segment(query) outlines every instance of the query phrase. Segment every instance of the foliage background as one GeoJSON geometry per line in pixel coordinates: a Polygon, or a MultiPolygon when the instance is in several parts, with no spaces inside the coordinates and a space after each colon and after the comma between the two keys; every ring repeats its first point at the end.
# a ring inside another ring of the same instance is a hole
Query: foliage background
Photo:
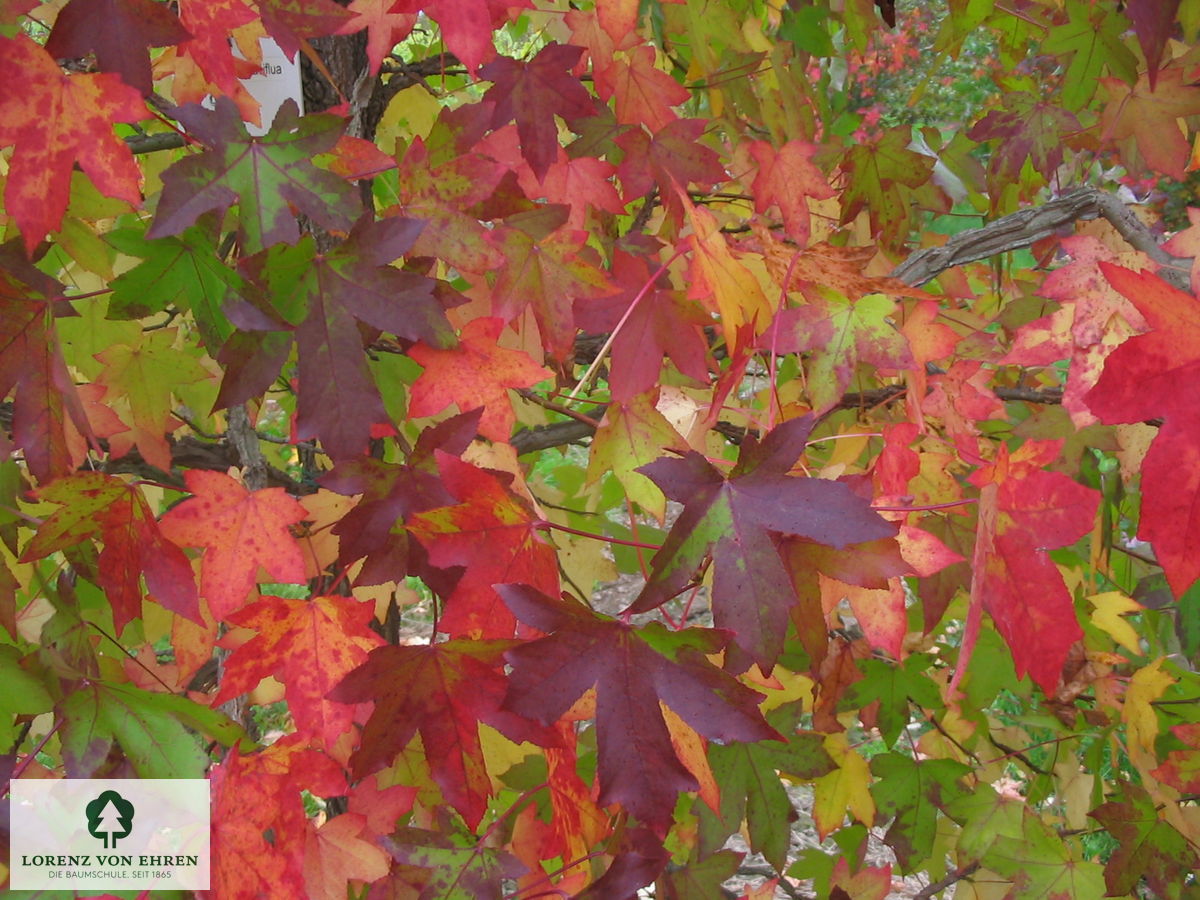
{"type": "Polygon", "coordinates": [[[1195,898],[1200,794],[1200,543],[1194,181],[1200,11],[1187,0],[965,2],[417,0],[10,0],[0,5],[0,457],[0,776],[210,778],[213,790],[214,895],[238,898],[714,897],[1195,898]],[[304,103],[265,123],[246,85],[268,34],[304,68],[304,103]],[[806,785],[818,845],[792,845],[795,786],[806,785]]]}

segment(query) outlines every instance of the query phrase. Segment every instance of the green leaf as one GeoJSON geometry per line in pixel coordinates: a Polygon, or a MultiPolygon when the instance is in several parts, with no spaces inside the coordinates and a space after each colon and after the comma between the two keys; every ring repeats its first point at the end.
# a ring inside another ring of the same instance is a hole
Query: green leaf
{"type": "MultiPolygon", "coordinates": [[[[727,834],[734,832],[743,820],[747,823],[751,849],[761,854],[774,866],[781,869],[786,861],[792,825],[796,815],[786,791],[778,776],[779,771],[808,781],[833,771],[835,764],[823,747],[822,735],[812,732],[797,732],[796,727],[801,715],[799,702],[778,707],[767,715],[767,722],[788,739],[786,744],[766,741],[751,744],[709,745],[709,761],[714,775],[721,788],[721,808],[720,817],[727,834]]],[[[706,807],[701,807],[701,819],[712,817],[706,807]]]]}
{"type": "Polygon", "coordinates": [[[909,720],[909,700],[925,710],[936,710],[944,707],[938,688],[927,675],[934,658],[926,654],[912,654],[901,665],[873,657],[858,661],[858,665],[865,677],[848,688],[839,705],[840,709],[860,709],[875,701],[879,701],[877,716],[878,727],[888,746],[892,747],[909,720]]]}
{"type": "Polygon", "coordinates": [[[1102,71],[1107,68],[1130,85],[1137,81],[1138,60],[1125,45],[1121,37],[1131,27],[1123,15],[1111,9],[1098,9],[1089,3],[1071,0],[1066,5],[1069,22],[1050,29],[1040,50],[1048,54],[1068,56],[1067,70],[1062,79],[1062,98],[1065,108],[1073,110],[1082,108],[1094,95],[1102,71]]]}
{"type": "Polygon", "coordinates": [[[1196,851],[1172,825],[1161,819],[1154,801],[1144,788],[1131,784],[1123,784],[1114,799],[1096,808],[1089,814],[1108,830],[1117,841],[1117,846],[1104,868],[1104,879],[1111,896],[1128,894],[1134,891],[1140,879],[1144,876],[1154,893],[1165,900],[1181,900],[1185,893],[1188,874],[1195,871],[1200,862],[1196,851]]]}
{"type": "Polygon", "coordinates": [[[968,793],[958,780],[970,774],[970,767],[952,760],[942,759],[918,760],[896,753],[890,753],[872,758],[870,769],[878,780],[871,785],[871,792],[880,815],[895,817],[883,840],[895,851],[903,872],[912,872],[930,858],[937,830],[937,813],[949,803],[968,793]]]}
{"type": "Polygon", "coordinates": [[[399,828],[390,835],[378,840],[400,864],[428,870],[429,874],[419,894],[423,900],[498,900],[504,895],[503,880],[515,878],[526,872],[525,866],[507,852],[487,847],[463,836],[445,834],[413,828],[399,828]]]}

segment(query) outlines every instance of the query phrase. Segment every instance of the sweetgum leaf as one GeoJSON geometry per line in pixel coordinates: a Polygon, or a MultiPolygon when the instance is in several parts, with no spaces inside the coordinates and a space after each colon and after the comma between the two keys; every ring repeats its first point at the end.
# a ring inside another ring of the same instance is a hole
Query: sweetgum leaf
{"type": "Polygon", "coordinates": [[[1094,388],[1083,398],[1091,410],[1105,423],[1141,421],[1159,415],[1164,421],[1142,466],[1142,502],[1138,536],[1151,542],[1173,592],[1180,597],[1200,576],[1200,554],[1195,553],[1200,537],[1200,416],[1188,392],[1178,388],[1200,379],[1200,313],[1195,296],[1175,289],[1150,272],[1139,273],[1103,262],[1099,266],[1110,283],[1136,306],[1152,330],[1127,340],[1106,359],[1104,370],[1094,388]]]}
{"type": "Polygon", "coordinates": [[[154,238],[180,234],[207,211],[225,212],[237,202],[239,234],[246,252],[254,254],[275,243],[295,243],[301,234],[293,206],[327,228],[348,231],[362,207],[357,191],[349,182],[312,164],[313,156],[332,150],[345,127],[344,120],[331,115],[298,115],[294,101],[284,102],[268,132],[263,137],[250,137],[232,100],[219,97],[213,111],[194,105],[179,108],[175,115],[188,131],[211,148],[177,162],[162,173],[163,193],[147,237],[154,238]]]}
{"type": "Polygon", "coordinates": [[[1194,873],[1200,862],[1200,857],[1184,836],[1161,817],[1155,801],[1144,788],[1133,784],[1122,784],[1116,798],[1097,807],[1089,814],[1109,831],[1118,844],[1104,868],[1104,879],[1110,896],[1132,894],[1143,876],[1156,895],[1173,900],[1187,896],[1184,886],[1190,873],[1194,873]]]}
{"type": "Polygon", "coordinates": [[[911,872],[929,859],[936,835],[938,811],[968,792],[958,781],[971,773],[970,767],[949,759],[914,759],[907,755],[892,752],[871,758],[871,772],[877,777],[871,788],[880,815],[894,817],[883,840],[896,852],[902,871],[911,872]]]}
{"type": "Polygon", "coordinates": [[[168,5],[150,0],[72,0],[59,14],[45,46],[48,53],[56,57],[84,57],[94,52],[99,69],[118,73],[124,82],[147,95],[153,90],[148,48],[175,44],[191,36],[168,5]]]}
{"type": "Polygon", "coordinates": [[[420,897],[441,900],[499,900],[506,895],[503,889],[504,879],[513,879],[523,875],[527,868],[509,853],[439,832],[404,827],[381,839],[382,846],[401,864],[429,870],[430,874],[424,882],[420,897]]]}
{"type": "Polygon", "coordinates": [[[698,783],[677,757],[659,705],[663,702],[703,736],[721,742],[781,739],[757,711],[759,695],[710,663],[704,656],[719,651],[728,636],[716,630],[690,628],[672,633],[655,621],[640,629],[594,613],[568,599],[556,600],[526,585],[501,585],[496,588],[520,621],[548,633],[547,637],[514,647],[504,655],[512,668],[504,708],[549,725],[559,718],[588,690],[595,687],[600,805],[618,802],[656,833],[664,834],[670,825],[678,792],[698,789],[698,783]]]}
{"type": "MultiPolygon", "coordinates": [[[[474,829],[484,814],[492,790],[479,737],[479,724],[485,723],[511,734],[521,721],[500,709],[509,681],[502,672],[503,653],[514,645],[512,641],[457,640],[425,646],[387,646],[372,650],[366,662],[351,672],[328,695],[329,699],[344,703],[375,702],[375,707],[363,731],[360,747],[351,759],[351,768],[357,778],[387,767],[418,733],[434,778],[447,800],[474,829]]],[[[528,729],[518,739],[529,736],[528,729]]]]}
{"type": "Polygon", "coordinates": [[[790,469],[802,453],[813,422],[811,418],[791,419],[767,434],[760,443],[750,436],[742,442],[738,464],[725,476],[693,450],[680,459],[662,458],[638,469],[685,507],[654,559],[649,581],[630,609],[641,613],[661,605],[685,587],[710,552],[714,559],[713,608],[715,625],[733,632],[736,646],[767,672],[781,653],[789,609],[796,599],[792,578],[771,535],[787,534],[838,547],[894,536],[897,527],[885,521],[845,484],[789,475],[790,469]]]}
{"type": "Polygon", "coordinates": [[[113,73],[66,75],[46,52],[23,33],[14,38],[0,38],[0,84],[21,85],[20,90],[9,89],[0,94],[0,147],[16,144],[5,185],[5,208],[20,227],[27,252],[31,252],[48,232],[58,229],[68,204],[72,168],[77,162],[103,194],[137,205],[141,201],[139,169],[127,144],[112,132],[114,122],[134,123],[148,115],[140,94],[113,73]]]}

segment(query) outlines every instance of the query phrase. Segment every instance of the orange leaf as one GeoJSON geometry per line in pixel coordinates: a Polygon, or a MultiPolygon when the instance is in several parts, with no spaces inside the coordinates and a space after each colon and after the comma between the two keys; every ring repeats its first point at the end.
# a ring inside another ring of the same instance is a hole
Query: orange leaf
{"type": "Polygon", "coordinates": [[[497,441],[508,441],[515,419],[508,393],[508,388],[528,388],[553,375],[550,371],[536,364],[527,354],[501,347],[496,343],[505,324],[498,318],[473,319],[464,328],[457,346],[447,350],[441,350],[417,343],[408,354],[426,369],[413,385],[409,413],[414,416],[432,415],[455,403],[462,413],[480,406],[484,410],[479,427],[480,434],[497,441]]]}
{"type": "Polygon", "coordinates": [[[346,812],[331,819],[314,832],[308,832],[303,865],[307,896],[319,900],[345,900],[349,881],[373,882],[387,874],[391,861],[388,855],[370,839],[363,839],[368,823],[364,815],[346,812]]]}
{"type": "Polygon", "coordinates": [[[251,493],[227,474],[204,470],[190,470],[185,473],[186,483],[193,496],[169,511],[160,521],[161,532],[178,545],[206,548],[201,571],[201,594],[207,598],[215,618],[222,620],[241,607],[255,583],[258,567],[262,566],[276,582],[303,583],[305,571],[301,549],[288,528],[306,517],[304,508],[278,487],[251,493]]]}

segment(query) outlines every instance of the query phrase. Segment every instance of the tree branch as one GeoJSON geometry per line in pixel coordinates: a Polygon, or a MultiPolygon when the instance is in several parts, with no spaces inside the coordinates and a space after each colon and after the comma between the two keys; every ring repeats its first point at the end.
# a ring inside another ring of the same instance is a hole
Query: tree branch
{"type": "Polygon", "coordinates": [[[1192,259],[1172,256],[1159,246],[1154,235],[1117,196],[1094,187],[1082,187],[1039,206],[1023,209],[1002,217],[979,228],[952,236],[944,245],[917,251],[892,271],[891,275],[913,286],[926,283],[947,269],[1014,250],[1025,249],[1055,233],[1059,228],[1077,221],[1102,217],[1109,221],[1128,243],[1164,267],[1158,274],[1174,286],[1187,290],[1192,259]]]}

